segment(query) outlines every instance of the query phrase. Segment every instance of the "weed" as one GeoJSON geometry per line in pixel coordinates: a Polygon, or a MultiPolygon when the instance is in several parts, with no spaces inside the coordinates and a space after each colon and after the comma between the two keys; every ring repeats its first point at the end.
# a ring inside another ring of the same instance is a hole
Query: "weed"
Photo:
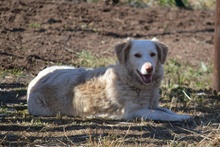
{"type": "Polygon", "coordinates": [[[99,58],[95,56],[90,52],[83,50],[81,52],[77,52],[76,54],[78,58],[78,61],[77,59],[76,64],[84,67],[92,67],[92,68],[104,66],[111,64],[115,63],[113,62],[115,61],[111,58],[107,58],[103,57],[99,58]]]}
{"type": "Polygon", "coordinates": [[[13,75],[17,77],[18,77],[24,74],[22,70],[18,69],[9,69],[7,70],[0,70],[0,76],[10,75],[8,74],[13,75]]]}
{"type": "Polygon", "coordinates": [[[159,0],[158,2],[160,6],[175,6],[175,0],[159,0]]]}
{"type": "Polygon", "coordinates": [[[41,28],[41,24],[39,23],[30,23],[28,26],[28,27],[36,29],[41,28]]]}
{"type": "Polygon", "coordinates": [[[201,63],[199,67],[197,67],[193,66],[188,63],[180,63],[175,59],[171,59],[173,60],[169,60],[165,66],[165,77],[163,83],[164,86],[167,87],[172,88],[182,86],[188,86],[194,89],[199,89],[206,88],[210,87],[211,82],[210,84],[211,75],[213,67],[209,67],[202,62],[201,63]]]}

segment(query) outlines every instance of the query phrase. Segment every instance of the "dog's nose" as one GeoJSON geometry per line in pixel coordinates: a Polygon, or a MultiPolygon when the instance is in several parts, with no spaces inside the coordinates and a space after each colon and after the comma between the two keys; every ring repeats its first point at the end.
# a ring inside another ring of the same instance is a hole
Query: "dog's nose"
{"type": "Polygon", "coordinates": [[[151,64],[147,64],[146,67],[147,74],[148,73],[152,73],[153,69],[153,66],[151,64]]]}

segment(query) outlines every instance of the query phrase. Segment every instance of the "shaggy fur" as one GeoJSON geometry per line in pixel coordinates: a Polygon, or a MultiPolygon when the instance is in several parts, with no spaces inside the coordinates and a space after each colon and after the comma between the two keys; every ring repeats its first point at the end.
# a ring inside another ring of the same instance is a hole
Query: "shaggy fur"
{"type": "Polygon", "coordinates": [[[37,116],[54,116],[58,114],[70,116],[91,117],[100,117],[110,119],[119,119],[130,120],[136,118],[142,118],[148,120],[173,121],[179,121],[189,119],[191,116],[177,114],[165,108],[158,107],[159,91],[159,87],[164,74],[162,64],[165,62],[168,48],[163,44],[156,40],[135,40],[129,39],[124,42],[116,45],[115,50],[119,62],[116,64],[105,68],[91,69],[77,68],[65,66],[55,66],[47,68],[40,72],[36,78],[29,84],[27,96],[28,110],[30,114],[37,116]]]}

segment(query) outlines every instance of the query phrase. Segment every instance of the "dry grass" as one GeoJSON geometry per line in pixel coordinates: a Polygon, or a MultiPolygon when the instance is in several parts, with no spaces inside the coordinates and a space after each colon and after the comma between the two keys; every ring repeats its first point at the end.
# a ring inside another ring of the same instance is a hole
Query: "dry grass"
{"type": "MultiPolygon", "coordinates": [[[[220,103],[218,94],[213,93],[212,90],[202,87],[208,87],[210,83],[211,67],[205,67],[201,63],[201,67],[193,67],[188,66],[189,69],[183,69],[183,65],[174,60],[167,63],[165,68],[167,72],[161,90],[161,105],[169,108],[178,113],[187,113],[193,115],[194,119],[184,122],[175,122],[177,123],[145,121],[141,120],[130,122],[96,119],[87,119],[56,116],[58,117],[34,117],[28,114],[26,107],[26,86],[31,77],[20,71],[8,71],[2,72],[0,91],[0,99],[1,103],[0,114],[0,144],[7,146],[89,146],[87,147],[102,146],[110,147],[117,146],[220,146],[220,103]]],[[[91,63],[93,58],[89,58],[91,63]]]]}

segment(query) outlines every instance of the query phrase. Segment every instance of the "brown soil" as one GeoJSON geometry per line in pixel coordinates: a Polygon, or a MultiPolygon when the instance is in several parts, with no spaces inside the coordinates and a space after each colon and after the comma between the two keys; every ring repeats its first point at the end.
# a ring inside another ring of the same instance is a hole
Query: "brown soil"
{"type": "Polygon", "coordinates": [[[0,53],[0,69],[21,69],[36,74],[38,71],[46,66],[59,63],[71,65],[77,57],[76,52],[82,50],[87,50],[98,56],[114,56],[113,48],[115,44],[121,41],[127,37],[142,38],[149,39],[156,37],[169,46],[169,58],[177,58],[183,61],[188,61],[193,64],[197,64],[201,62],[208,62],[212,61],[214,22],[214,12],[210,11],[181,10],[172,8],[136,8],[123,5],[111,6],[107,6],[100,3],[76,3],[67,0],[57,1],[48,1],[38,0],[22,1],[4,0],[0,2],[0,33],[1,31],[0,42],[1,46],[0,53]]]}

